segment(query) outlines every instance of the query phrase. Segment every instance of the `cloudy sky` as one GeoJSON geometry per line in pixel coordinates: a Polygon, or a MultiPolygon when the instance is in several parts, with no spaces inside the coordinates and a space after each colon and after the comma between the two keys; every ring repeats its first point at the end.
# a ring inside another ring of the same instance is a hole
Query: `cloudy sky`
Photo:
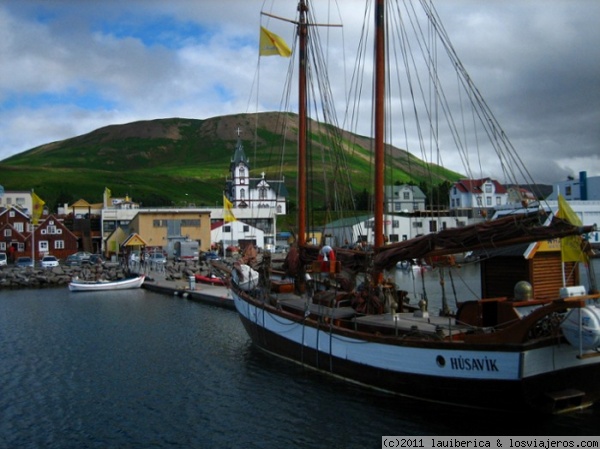
{"type": "MultiPolygon", "coordinates": [[[[208,118],[220,115],[278,109],[288,62],[283,57],[258,58],[258,28],[262,23],[291,43],[295,34],[292,25],[259,16],[261,10],[291,18],[295,15],[295,0],[101,0],[0,0],[0,160],[38,145],[79,135],[103,126],[140,120],[171,117],[208,118]]],[[[589,176],[600,176],[600,1],[594,0],[439,0],[434,3],[459,57],[536,181],[551,183],[586,170],[589,176]]],[[[343,111],[364,12],[364,0],[315,1],[315,15],[323,22],[342,23],[345,28],[327,33],[329,41],[336,107],[343,111]]],[[[444,156],[445,164],[464,173],[455,157],[444,156]]]]}

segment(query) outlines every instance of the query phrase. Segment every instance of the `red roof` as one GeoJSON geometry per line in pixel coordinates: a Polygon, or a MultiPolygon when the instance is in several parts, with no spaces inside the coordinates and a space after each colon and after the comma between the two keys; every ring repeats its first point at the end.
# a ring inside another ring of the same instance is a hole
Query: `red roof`
{"type": "Polygon", "coordinates": [[[505,187],[497,181],[490,178],[482,178],[474,180],[468,179],[462,179],[456,182],[454,185],[460,192],[464,193],[468,193],[477,194],[484,193],[482,187],[485,183],[489,181],[493,183],[495,187],[495,193],[508,193],[505,187]]]}

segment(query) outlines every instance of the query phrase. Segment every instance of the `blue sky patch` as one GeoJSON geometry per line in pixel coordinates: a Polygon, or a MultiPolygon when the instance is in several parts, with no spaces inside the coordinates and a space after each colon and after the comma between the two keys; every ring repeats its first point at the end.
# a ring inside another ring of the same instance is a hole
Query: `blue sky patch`
{"type": "Polygon", "coordinates": [[[149,19],[145,21],[141,21],[137,18],[122,17],[117,21],[105,22],[98,24],[99,31],[107,35],[112,35],[119,39],[130,38],[138,39],[146,46],[161,46],[170,49],[178,49],[187,46],[191,43],[202,41],[211,36],[211,30],[197,23],[191,22],[184,22],[178,21],[171,17],[163,16],[149,19]]]}
{"type": "Polygon", "coordinates": [[[0,104],[0,110],[12,110],[22,108],[37,110],[45,108],[49,105],[68,105],[87,110],[110,110],[115,108],[117,103],[98,94],[91,90],[86,91],[74,90],[69,90],[64,92],[55,92],[25,93],[8,95],[6,99],[0,104]]]}

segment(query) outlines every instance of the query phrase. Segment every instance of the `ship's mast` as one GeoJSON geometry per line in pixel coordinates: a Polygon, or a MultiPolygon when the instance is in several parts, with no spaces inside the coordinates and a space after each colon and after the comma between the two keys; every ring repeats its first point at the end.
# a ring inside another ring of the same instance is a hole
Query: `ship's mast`
{"type": "Polygon", "coordinates": [[[306,18],[308,8],[305,0],[300,0],[299,5],[299,21],[298,25],[299,45],[299,90],[298,94],[299,108],[298,164],[297,190],[298,194],[298,243],[301,247],[306,244],[307,230],[307,225],[306,221],[307,213],[306,209],[307,205],[307,157],[306,153],[307,131],[307,51],[308,29],[306,18]]]}
{"type": "Polygon", "coordinates": [[[375,100],[374,113],[375,162],[374,189],[374,242],[375,248],[383,247],[384,241],[384,230],[383,226],[384,202],[384,150],[385,128],[385,109],[384,105],[385,93],[385,34],[384,25],[385,21],[384,0],[376,0],[375,17],[375,89],[374,96],[375,100]]]}

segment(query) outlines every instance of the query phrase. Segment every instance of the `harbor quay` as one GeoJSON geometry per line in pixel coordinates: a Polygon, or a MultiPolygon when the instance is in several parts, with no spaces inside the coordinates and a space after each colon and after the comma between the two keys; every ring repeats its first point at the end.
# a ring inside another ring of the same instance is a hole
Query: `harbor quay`
{"type": "Polygon", "coordinates": [[[106,263],[102,265],[67,266],[61,265],[50,268],[40,268],[7,266],[0,268],[0,289],[58,288],[62,287],[66,288],[72,279],[94,280],[103,279],[111,281],[125,278],[137,274],[145,274],[146,278],[142,288],[155,292],[227,308],[234,309],[233,301],[227,288],[221,285],[202,284],[195,281],[195,275],[200,274],[204,275],[211,272],[211,268],[207,262],[199,261],[170,261],[165,264],[148,264],[143,266],[139,264],[106,263]]]}
{"type": "Polygon", "coordinates": [[[143,288],[155,292],[183,298],[194,301],[235,310],[233,299],[226,286],[202,284],[195,281],[193,275],[174,277],[161,272],[148,275],[142,287],[143,288]]]}

